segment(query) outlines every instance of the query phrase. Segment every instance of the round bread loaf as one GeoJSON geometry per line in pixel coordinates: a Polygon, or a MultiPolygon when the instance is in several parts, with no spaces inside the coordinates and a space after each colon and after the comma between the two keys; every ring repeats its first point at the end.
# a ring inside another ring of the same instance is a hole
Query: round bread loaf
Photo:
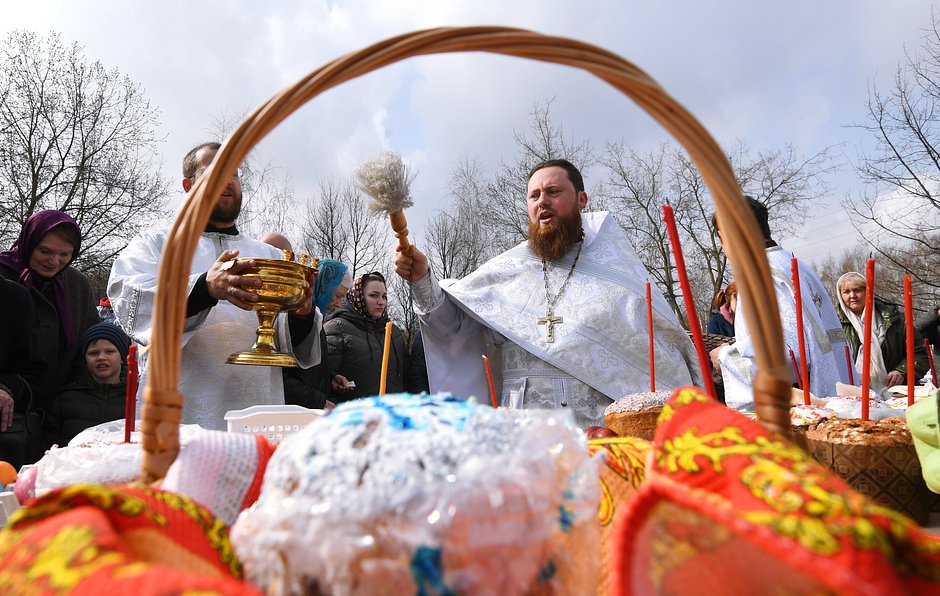
{"type": "Polygon", "coordinates": [[[449,396],[401,394],[350,401],[342,405],[281,443],[269,463],[258,502],[239,517],[230,534],[247,579],[270,594],[373,593],[391,594],[452,593],[481,594],[582,594],[595,592],[598,578],[598,470],[589,457],[586,443],[570,414],[549,410],[496,409],[449,396]]]}
{"type": "Polygon", "coordinates": [[[605,411],[605,426],[621,436],[632,436],[652,440],[662,407],[672,395],[672,391],[657,391],[626,395],[610,404],[605,411]]]}

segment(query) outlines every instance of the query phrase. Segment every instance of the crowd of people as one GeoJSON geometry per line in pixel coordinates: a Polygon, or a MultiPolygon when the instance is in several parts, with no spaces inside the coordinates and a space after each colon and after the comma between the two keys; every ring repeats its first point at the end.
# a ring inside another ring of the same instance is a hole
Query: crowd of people
{"type": "MultiPolygon", "coordinates": [[[[379,393],[386,334],[390,332],[386,392],[444,391],[488,401],[491,392],[479,357],[486,354],[494,363],[495,398],[502,406],[568,409],[582,427],[602,424],[604,408],[621,396],[650,389],[645,283],[651,279],[624,233],[606,213],[582,213],[589,200],[580,171],[567,160],[550,160],[532,168],[527,181],[528,239],[459,281],[436,279],[423,252],[412,246],[395,254],[395,272],[410,284],[421,329],[408,344],[405,333],[389,321],[386,278],[377,271],[354,276],[349,265],[322,258],[310,276],[309,296],[302,306],[276,319],[276,345],[297,359],[298,368],[226,365],[226,356],[252,343],[258,322],[253,311],[260,280],[247,276],[256,258],[281,258],[290,241],[276,231],[257,241],[238,231],[243,191],[237,174],[228,181],[197,244],[189,273],[179,386],[185,398],[182,422],[223,430],[225,412],[261,404],[293,404],[316,409],[379,393]]],[[[0,293],[4,306],[0,319],[0,458],[19,466],[36,460],[51,444],[65,445],[85,428],[123,417],[127,387],[127,354],[132,341],[146,348],[151,340],[158,268],[169,228],[146,229],[132,240],[113,263],[106,298],[94,298],[88,279],[71,265],[81,250],[81,230],[66,212],[49,209],[29,216],[12,248],[0,254],[0,293]]],[[[865,278],[850,271],[837,283],[838,310],[812,269],[799,263],[811,391],[823,396],[861,369],[865,278]],[[853,358],[843,357],[846,344],[853,358]]],[[[728,406],[745,411],[753,406],[751,385],[756,361],[741,304],[750,300],[732,283],[715,297],[707,333],[728,337],[728,343],[712,350],[712,374],[721,381],[723,397],[728,406]]],[[[896,305],[876,299],[870,374],[875,389],[902,384],[911,365],[920,378],[927,370],[926,351],[919,337],[914,364],[906,361],[903,318],[896,305]]],[[[663,297],[655,292],[652,301],[657,389],[673,389],[702,381],[689,336],[663,297]]],[[[764,237],[787,347],[796,348],[796,310],[789,255],[772,239],[766,206],[747,198],[764,237]]],[[[203,142],[183,157],[182,187],[187,193],[210,166],[221,145],[203,142]]],[[[940,308],[918,326],[921,333],[936,345],[940,308]]],[[[140,392],[147,378],[147,350],[142,351],[140,392]]]]}

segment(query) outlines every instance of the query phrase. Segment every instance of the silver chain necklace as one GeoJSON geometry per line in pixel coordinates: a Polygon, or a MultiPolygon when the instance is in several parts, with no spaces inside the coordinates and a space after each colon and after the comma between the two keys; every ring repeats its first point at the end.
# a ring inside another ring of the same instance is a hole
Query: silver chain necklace
{"type": "Polygon", "coordinates": [[[548,280],[547,268],[547,264],[544,258],[542,260],[542,266],[544,285],[546,300],[546,311],[545,316],[537,318],[538,325],[546,325],[546,343],[552,343],[554,340],[554,325],[563,323],[563,317],[558,317],[554,316],[553,311],[555,305],[566,287],[572,276],[578,261],[583,244],[583,230],[574,261],[559,289],[555,296],[551,297],[548,280]]]}

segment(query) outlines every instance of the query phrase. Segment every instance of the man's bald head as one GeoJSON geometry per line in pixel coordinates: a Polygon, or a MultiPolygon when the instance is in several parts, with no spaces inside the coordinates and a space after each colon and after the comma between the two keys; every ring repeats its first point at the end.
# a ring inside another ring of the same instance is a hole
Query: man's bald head
{"type": "Polygon", "coordinates": [[[290,241],[284,236],[278,233],[272,232],[262,237],[261,241],[282,250],[293,250],[290,241]]]}

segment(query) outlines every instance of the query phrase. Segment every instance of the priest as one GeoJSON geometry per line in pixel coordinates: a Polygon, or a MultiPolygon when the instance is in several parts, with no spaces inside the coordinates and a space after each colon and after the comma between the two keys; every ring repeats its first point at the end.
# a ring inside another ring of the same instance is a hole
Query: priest
{"type": "MultiPolygon", "coordinates": [[[[825,287],[813,270],[803,262],[798,261],[801,294],[804,341],[811,393],[821,398],[835,395],[836,383],[849,383],[849,366],[844,356],[846,340],[838,315],[825,287]]],[[[735,344],[715,348],[710,356],[720,372],[723,380],[727,406],[742,411],[754,411],[753,382],[756,371],[756,356],[753,343],[741,305],[752,298],[741,291],[735,316],[735,344]]],[[[763,236],[784,335],[785,350],[793,352],[797,367],[801,367],[797,325],[797,314],[791,264],[793,255],[782,248],[772,239],[767,206],[752,197],[744,196],[763,236]]],[[[727,241],[713,217],[713,222],[722,245],[727,241]]],[[[794,373],[793,380],[795,385],[800,382],[794,373]]]]}
{"type": "MultiPolygon", "coordinates": [[[[439,283],[431,273],[426,256],[413,247],[398,251],[395,263],[396,272],[411,283],[423,334],[431,390],[474,396],[485,402],[489,393],[481,355],[488,353],[498,363],[496,379],[500,403],[505,407],[570,409],[581,427],[603,424],[604,409],[614,400],[627,394],[650,391],[650,375],[645,284],[649,276],[624,233],[608,213],[581,214],[588,201],[580,171],[567,160],[552,160],[538,164],[530,171],[527,189],[529,240],[494,258],[460,281],[439,283]]],[[[661,294],[653,292],[656,389],[669,390],[698,381],[693,345],[661,294]]]]}
{"type": "MultiPolygon", "coordinates": [[[[252,346],[258,321],[252,309],[259,297],[253,291],[262,281],[244,275],[254,264],[252,258],[284,258],[281,250],[241,234],[236,225],[242,202],[241,184],[237,172],[215,205],[206,229],[199,239],[190,268],[180,371],[180,390],[184,397],[183,422],[219,430],[226,429],[224,416],[227,411],[258,405],[284,405],[284,394],[281,369],[275,367],[226,364],[227,356],[252,346]]],[[[108,293],[118,322],[137,343],[147,347],[151,338],[158,267],[169,229],[159,228],[144,231],[132,240],[113,264],[108,286],[108,293]]],[[[281,314],[276,321],[276,340],[280,350],[293,353],[302,368],[308,368],[320,362],[321,355],[319,339],[322,317],[310,301],[288,315],[281,314]]],[[[209,142],[196,146],[184,157],[182,187],[187,193],[211,164],[221,145],[209,142]]],[[[146,381],[146,358],[141,359],[141,393],[146,381]]]]}

